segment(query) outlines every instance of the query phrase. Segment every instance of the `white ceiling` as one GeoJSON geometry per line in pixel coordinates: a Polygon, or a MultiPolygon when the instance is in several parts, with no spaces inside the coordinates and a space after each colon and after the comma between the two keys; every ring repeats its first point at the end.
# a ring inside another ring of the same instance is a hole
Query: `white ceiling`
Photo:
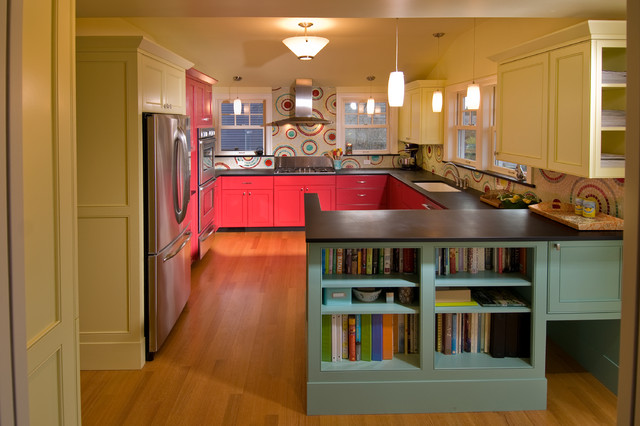
{"type": "MultiPolygon", "coordinates": [[[[219,80],[219,85],[289,87],[296,78],[312,78],[317,86],[368,86],[367,75],[374,75],[378,84],[385,85],[389,72],[395,69],[395,18],[399,16],[399,69],[405,72],[405,81],[427,78],[436,63],[438,50],[441,57],[456,39],[473,28],[473,17],[500,18],[511,21],[515,18],[563,18],[558,22],[573,22],[586,19],[624,19],[626,0],[327,0],[320,3],[306,0],[114,0],[107,1],[77,0],[77,18],[124,18],[109,20],[78,19],[78,34],[101,33],[145,34],[160,44],[195,63],[195,68],[219,80]],[[312,61],[299,61],[282,43],[282,39],[303,33],[297,24],[304,21],[314,22],[308,34],[326,37],[331,41],[312,61]],[[432,33],[444,32],[439,48],[432,33]],[[235,74],[244,77],[240,83],[231,83],[235,74]]],[[[488,25],[499,20],[479,19],[475,25],[488,25]]],[[[531,23],[532,19],[523,19],[522,23],[531,23]]]]}

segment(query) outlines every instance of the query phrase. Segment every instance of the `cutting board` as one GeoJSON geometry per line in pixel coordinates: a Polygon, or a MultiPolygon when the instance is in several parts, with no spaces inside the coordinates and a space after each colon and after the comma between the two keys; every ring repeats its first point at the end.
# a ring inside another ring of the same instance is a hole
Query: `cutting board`
{"type": "Polygon", "coordinates": [[[598,212],[595,218],[585,218],[574,213],[574,205],[569,203],[560,203],[542,202],[528,207],[533,212],[578,230],[590,231],[623,230],[624,220],[613,216],[598,212]],[[552,204],[560,205],[560,208],[553,208],[552,204]]]}

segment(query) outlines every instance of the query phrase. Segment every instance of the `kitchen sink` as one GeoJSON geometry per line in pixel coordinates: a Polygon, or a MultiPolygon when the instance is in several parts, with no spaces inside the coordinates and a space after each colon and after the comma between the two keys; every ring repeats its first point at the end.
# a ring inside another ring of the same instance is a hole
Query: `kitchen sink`
{"type": "Polygon", "coordinates": [[[412,182],[422,188],[428,191],[433,192],[460,192],[460,190],[454,187],[442,182],[412,182]]]}

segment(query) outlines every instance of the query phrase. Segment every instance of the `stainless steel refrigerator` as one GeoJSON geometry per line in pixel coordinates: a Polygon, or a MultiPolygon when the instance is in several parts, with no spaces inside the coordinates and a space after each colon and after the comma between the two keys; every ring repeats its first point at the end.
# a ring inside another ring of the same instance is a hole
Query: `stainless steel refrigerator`
{"type": "Polygon", "coordinates": [[[147,344],[147,359],[151,360],[164,342],[178,319],[190,295],[191,262],[189,241],[191,237],[188,210],[190,198],[189,117],[180,115],[158,114],[143,114],[145,176],[145,211],[146,215],[145,238],[146,260],[145,292],[146,300],[145,333],[147,344]]]}

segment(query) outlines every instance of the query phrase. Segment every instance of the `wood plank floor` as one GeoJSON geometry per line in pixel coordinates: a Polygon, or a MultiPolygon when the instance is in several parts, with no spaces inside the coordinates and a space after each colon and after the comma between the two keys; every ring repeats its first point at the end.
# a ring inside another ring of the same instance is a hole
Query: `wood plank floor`
{"type": "Polygon", "coordinates": [[[305,247],[304,232],[252,232],[248,233],[217,233],[213,247],[203,260],[194,264],[191,297],[175,328],[154,361],[137,371],[85,371],[81,373],[83,425],[420,425],[612,425],[616,423],[616,396],[556,347],[550,345],[547,358],[548,409],[544,411],[348,416],[306,416],[305,247]]]}

